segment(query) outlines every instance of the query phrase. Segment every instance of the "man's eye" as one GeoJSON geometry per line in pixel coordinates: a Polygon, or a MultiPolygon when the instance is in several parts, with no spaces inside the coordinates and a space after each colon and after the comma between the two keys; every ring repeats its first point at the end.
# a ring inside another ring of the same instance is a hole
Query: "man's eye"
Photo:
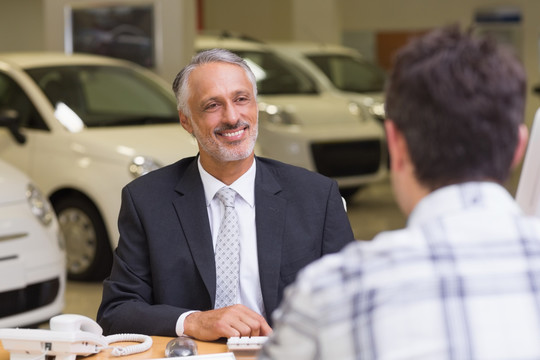
{"type": "Polygon", "coordinates": [[[205,110],[212,110],[216,108],[217,108],[218,104],[214,103],[210,103],[212,104],[209,104],[205,106],[205,110]]]}

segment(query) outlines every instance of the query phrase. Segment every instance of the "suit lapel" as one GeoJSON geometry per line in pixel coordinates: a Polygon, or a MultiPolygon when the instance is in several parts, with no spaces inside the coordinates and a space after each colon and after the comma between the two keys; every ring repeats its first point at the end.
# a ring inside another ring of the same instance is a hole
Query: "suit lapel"
{"type": "Polygon", "coordinates": [[[286,200],[276,195],[281,191],[281,187],[264,163],[258,161],[255,185],[255,197],[256,215],[257,241],[259,268],[261,287],[267,317],[270,317],[271,313],[278,305],[278,291],[280,275],[282,242],[285,222],[285,218],[286,200]]]}
{"type": "Polygon", "coordinates": [[[214,252],[207,211],[204,190],[198,169],[196,158],[189,166],[175,189],[181,196],[175,199],[173,203],[175,208],[194,261],[210,296],[212,305],[215,299],[215,287],[216,282],[214,252]]]}

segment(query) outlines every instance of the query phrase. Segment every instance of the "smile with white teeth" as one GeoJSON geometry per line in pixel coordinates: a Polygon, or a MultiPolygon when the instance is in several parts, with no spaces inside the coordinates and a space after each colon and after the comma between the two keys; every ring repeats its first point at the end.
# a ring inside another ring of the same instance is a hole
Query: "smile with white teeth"
{"type": "Polygon", "coordinates": [[[241,134],[246,130],[242,129],[235,132],[231,133],[223,133],[222,136],[228,137],[232,137],[237,136],[241,134]]]}

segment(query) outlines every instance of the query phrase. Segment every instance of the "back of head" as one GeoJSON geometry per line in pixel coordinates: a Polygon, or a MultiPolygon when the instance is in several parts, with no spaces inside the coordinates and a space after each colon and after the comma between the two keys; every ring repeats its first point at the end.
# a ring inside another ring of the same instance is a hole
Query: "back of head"
{"type": "Polygon", "coordinates": [[[496,44],[493,40],[462,32],[456,25],[436,30],[414,40],[398,52],[387,84],[386,101],[386,115],[405,136],[417,180],[431,190],[454,183],[475,180],[488,180],[503,183],[508,177],[518,138],[518,128],[523,121],[526,85],[524,68],[510,50],[496,44]]]}

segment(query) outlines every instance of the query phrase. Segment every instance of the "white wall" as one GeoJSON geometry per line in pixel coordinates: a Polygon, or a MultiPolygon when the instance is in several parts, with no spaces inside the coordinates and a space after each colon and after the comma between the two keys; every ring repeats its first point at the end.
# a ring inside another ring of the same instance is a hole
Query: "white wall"
{"type": "Polygon", "coordinates": [[[44,50],[44,25],[42,0],[0,0],[0,51],[13,51],[44,50]]]}
{"type": "Polygon", "coordinates": [[[128,3],[154,4],[156,44],[156,63],[155,72],[167,81],[171,82],[182,67],[188,63],[194,51],[193,43],[196,24],[195,0],[113,0],[109,1],[81,0],[0,0],[0,51],[39,51],[43,50],[56,51],[64,51],[64,38],[65,12],[69,10],[69,4],[101,4],[106,5],[128,3]]]}
{"type": "Polygon", "coordinates": [[[127,3],[132,4],[154,4],[156,44],[156,66],[153,70],[167,81],[172,82],[178,71],[188,63],[194,51],[193,43],[196,24],[195,0],[113,0],[109,1],[97,0],[0,0],[0,51],[64,51],[64,37],[65,13],[69,8],[69,4],[101,4],[106,5],[127,3]]]}
{"type": "Polygon", "coordinates": [[[293,32],[293,12],[291,0],[201,0],[203,5],[202,13],[203,27],[206,30],[216,31],[217,30],[221,31],[225,30],[243,33],[255,38],[265,40],[288,40],[293,32]]]}
{"type": "Polygon", "coordinates": [[[44,8],[45,48],[51,50],[64,51],[64,13],[70,9],[69,4],[102,4],[106,5],[126,3],[132,3],[154,4],[155,27],[156,41],[156,63],[155,72],[170,83],[182,67],[189,62],[194,50],[193,43],[195,31],[195,7],[194,0],[116,0],[107,2],[92,0],[43,0],[44,8]]]}
{"type": "Polygon", "coordinates": [[[316,41],[326,43],[340,43],[342,30],[341,23],[335,2],[327,0],[292,0],[292,10],[293,18],[291,38],[297,40],[316,41]]]}
{"type": "MultiPolygon", "coordinates": [[[[472,23],[475,10],[496,5],[513,6],[521,9],[522,14],[521,29],[522,38],[520,55],[527,72],[529,90],[536,84],[540,82],[540,60],[539,56],[540,26],[540,0],[509,0],[502,3],[491,0],[409,0],[405,1],[385,0],[338,0],[339,15],[343,31],[414,30],[422,30],[449,24],[456,23],[467,26],[472,23]]],[[[540,105],[540,96],[536,95],[529,91],[527,102],[526,121],[530,126],[536,110],[540,105]]]]}
{"type": "Polygon", "coordinates": [[[333,43],[339,41],[341,37],[341,22],[337,10],[336,1],[332,0],[201,0],[203,5],[203,29],[208,30],[227,30],[242,33],[261,40],[314,40],[333,43]]]}

